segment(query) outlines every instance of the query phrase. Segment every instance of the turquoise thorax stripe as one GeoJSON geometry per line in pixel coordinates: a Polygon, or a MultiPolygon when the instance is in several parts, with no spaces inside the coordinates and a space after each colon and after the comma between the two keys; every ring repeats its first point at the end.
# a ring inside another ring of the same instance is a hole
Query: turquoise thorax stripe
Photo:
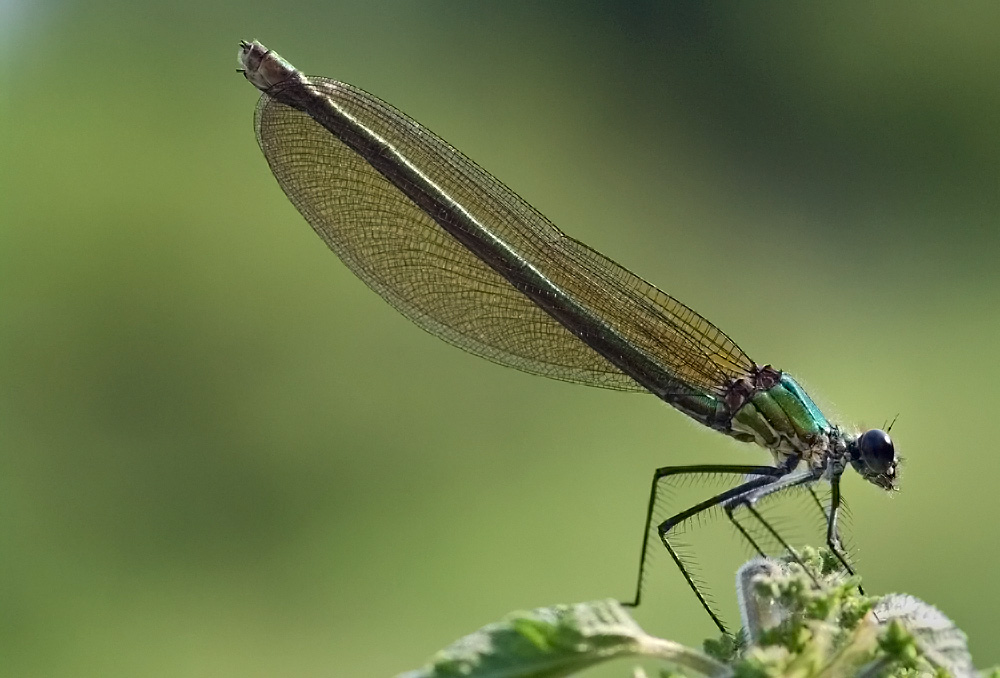
{"type": "MultiPolygon", "coordinates": [[[[758,443],[765,447],[774,449],[791,444],[792,448],[804,449],[814,442],[816,434],[830,430],[831,426],[826,418],[801,386],[785,373],[779,383],[770,389],[754,394],[732,418],[731,427],[725,432],[741,441],[758,443]]],[[[724,407],[720,400],[712,396],[694,394],[674,397],[671,404],[698,421],[710,427],[724,415],[724,407]]]]}
{"type": "Polygon", "coordinates": [[[828,421],[815,403],[795,380],[786,374],[783,373],[780,385],[790,392],[801,404],[806,409],[807,415],[814,423],[818,431],[823,430],[828,430],[832,427],[828,421]]]}
{"type": "Polygon", "coordinates": [[[792,443],[810,444],[816,435],[831,428],[829,422],[809,396],[790,376],[783,374],[779,383],[770,389],[755,394],[734,416],[734,434],[741,439],[745,439],[740,434],[752,431],[757,442],[767,447],[775,447],[782,444],[782,439],[792,443]]]}

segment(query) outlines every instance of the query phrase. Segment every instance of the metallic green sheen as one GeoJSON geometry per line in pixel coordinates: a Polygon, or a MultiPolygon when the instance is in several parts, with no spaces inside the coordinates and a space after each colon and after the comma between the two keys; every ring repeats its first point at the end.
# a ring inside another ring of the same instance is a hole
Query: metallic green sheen
{"type": "MultiPolygon", "coordinates": [[[[789,442],[795,447],[803,449],[813,443],[816,435],[831,428],[829,422],[804,390],[790,377],[783,374],[779,383],[770,389],[756,393],[733,417],[733,426],[727,433],[737,439],[746,442],[757,442],[768,448],[775,448],[789,442]]],[[[689,416],[710,427],[723,415],[723,404],[713,396],[692,394],[674,397],[672,404],[689,416]]]]}
{"type": "Polygon", "coordinates": [[[717,428],[718,422],[724,419],[725,413],[725,406],[714,396],[693,393],[691,394],[674,396],[668,401],[671,405],[700,423],[711,428],[717,428]]]}
{"type": "Polygon", "coordinates": [[[740,411],[746,410],[752,407],[770,426],[775,432],[789,436],[796,435],[796,429],[786,412],[782,402],[785,398],[786,392],[778,385],[766,391],[756,393],[740,411]]]}
{"type": "Polygon", "coordinates": [[[753,432],[757,442],[769,448],[776,448],[786,441],[796,448],[803,449],[812,444],[819,433],[830,430],[829,422],[801,387],[790,376],[782,375],[781,381],[770,389],[754,394],[750,399],[736,414],[733,420],[736,425],[730,434],[741,440],[748,439],[748,429],[753,432]]]}
{"type": "MultiPolygon", "coordinates": [[[[743,426],[752,430],[756,433],[762,443],[767,447],[771,447],[778,443],[779,439],[774,433],[773,426],[769,425],[767,420],[752,402],[747,404],[739,410],[734,418],[735,421],[743,426]]],[[[742,432],[735,431],[730,434],[738,439],[748,442],[754,442],[753,438],[747,439],[742,432]]]]}
{"type": "Polygon", "coordinates": [[[771,397],[778,405],[785,416],[784,421],[790,422],[792,431],[784,430],[788,433],[794,433],[794,439],[805,441],[811,440],[820,430],[817,422],[808,409],[803,403],[796,392],[786,388],[783,382],[767,391],[767,395],[771,397]]]}
{"type": "Polygon", "coordinates": [[[818,407],[799,384],[794,379],[787,375],[782,375],[781,385],[794,394],[808,411],[809,415],[820,430],[827,430],[831,428],[830,424],[818,407]]]}
{"type": "Polygon", "coordinates": [[[766,391],[755,394],[742,410],[753,408],[778,434],[805,445],[811,444],[817,434],[829,429],[829,423],[803,389],[790,376],[782,375],[782,379],[777,385],[766,391]]]}

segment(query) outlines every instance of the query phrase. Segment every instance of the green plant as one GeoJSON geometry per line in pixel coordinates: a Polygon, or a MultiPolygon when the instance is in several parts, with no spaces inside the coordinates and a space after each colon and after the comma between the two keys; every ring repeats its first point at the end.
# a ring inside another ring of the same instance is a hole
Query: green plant
{"type": "MultiPolygon", "coordinates": [[[[463,638],[437,654],[428,665],[399,678],[553,678],[575,674],[601,662],[620,657],[651,658],[665,662],[661,676],[671,676],[678,670],[716,678],[839,678],[848,676],[908,678],[920,676],[979,678],[966,647],[965,635],[937,610],[913,597],[895,594],[878,598],[860,595],[856,578],[843,576],[829,552],[805,548],[796,559],[753,559],[739,570],[737,591],[744,625],[738,636],[709,640],[701,651],[646,634],[615,600],[557,606],[516,613],[463,638]]],[[[983,675],[1000,678],[1000,668],[983,675]]],[[[633,675],[645,675],[640,668],[633,675]]]]}

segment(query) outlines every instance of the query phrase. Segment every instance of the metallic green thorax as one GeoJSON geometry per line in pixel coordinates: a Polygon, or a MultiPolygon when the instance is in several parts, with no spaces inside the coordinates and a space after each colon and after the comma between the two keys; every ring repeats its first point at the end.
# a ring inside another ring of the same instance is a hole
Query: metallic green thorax
{"type": "Polygon", "coordinates": [[[779,383],[769,389],[753,394],[728,422],[728,426],[719,426],[715,423],[723,420],[725,408],[721,401],[713,397],[704,395],[677,397],[671,402],[675,407],[704,424],[722,431],[743,442],[753,442],[775,452],[779,457],[798,452],[804,452],[816,443],[819,435],[830,431],[833,427],[801,386],[790,376],[782,374],[779,383]]]}
{"type": "Polygon", "coordinates": [[[831,425],[806,392],[788,375],[782,374],[780,382],[766,391],[756,393],[733,417],[730,435],[744,441],[757,443],[767,448],[780,452],[805,451],[816,439],[817,435],[830,430],[831,425]]]}

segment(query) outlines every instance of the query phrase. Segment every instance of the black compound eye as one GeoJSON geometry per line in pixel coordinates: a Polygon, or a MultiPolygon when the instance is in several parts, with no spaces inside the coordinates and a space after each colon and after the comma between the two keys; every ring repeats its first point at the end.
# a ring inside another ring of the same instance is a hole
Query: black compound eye
{"type": "Polygon", "coordinates": [[[875,429],[866,432],[860,437],[858,444],[862,457],[869,468],[878,473],[884,473],[888,471],[895,460],[894,446],[888,434],[881,430],[875,429]]]}

